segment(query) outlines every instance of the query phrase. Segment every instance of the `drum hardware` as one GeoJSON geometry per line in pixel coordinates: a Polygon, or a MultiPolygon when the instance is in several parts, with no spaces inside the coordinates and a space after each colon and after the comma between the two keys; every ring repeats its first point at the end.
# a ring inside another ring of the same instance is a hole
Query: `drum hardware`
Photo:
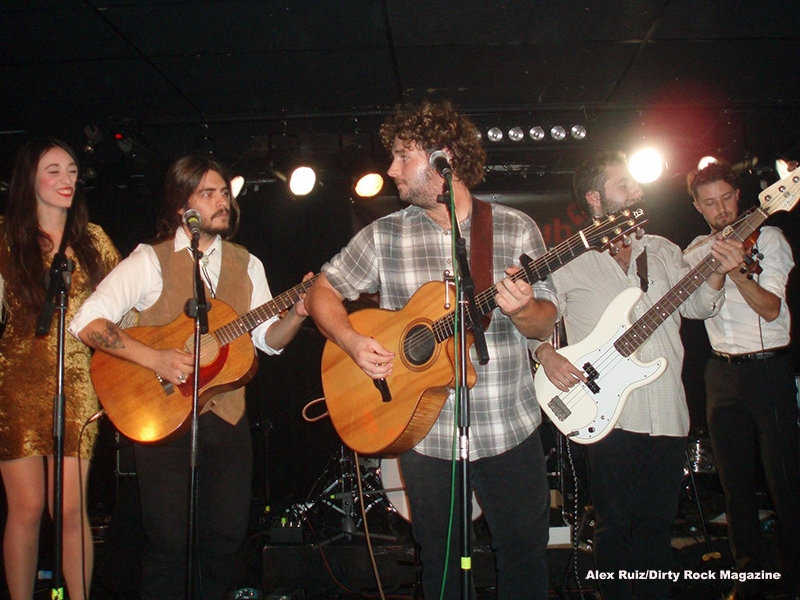
{"type": "Polygon", "coordinates": [[[369,538],[398,541],[399,535],[388,517],[395,512],[388,504],[379,476],[379,459],[359,456],[356,461],[354,452],[341,445],[315,483],[305,502],[294,505],[285,511],[280,521],[299,525],[306,520],[316,537],[323,539],[317,544],[326,545],[342,540],[349,540],[356,536],[364,536],[362,515],[373,514],[380,530],[386,530],[390,533],[376,532],[371,518],[369,538]],[[359,474],[361,482],[361,495],[358,484],[359,474]]]}
{"type": "Polygon", "coordinates": [[[716,468],[710,439],[706,438],[696,438],[689,441],[687,449],[687,462],[685,470],[685,474],[691,472],[697,474],[716,474],[716,468]]]}

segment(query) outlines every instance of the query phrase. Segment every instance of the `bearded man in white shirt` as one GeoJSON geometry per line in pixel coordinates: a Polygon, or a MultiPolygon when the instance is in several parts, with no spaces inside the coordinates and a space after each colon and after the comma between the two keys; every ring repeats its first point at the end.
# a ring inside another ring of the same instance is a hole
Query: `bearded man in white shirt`
{"type": "MultiPolygon", "coordinates": [[[[169,168],[165,183],[165,206],[156,244],[141,244],[102,281],[71,322],[69,331],[92,347],[150,369],[165,382],[178,386],[185,383],[194,371],[194,355],[178,348],[156,349],[134,338],[116,324],[131,310],[138,312],[138,325],[159,326],[171,323],[182,313],[185,301],[193,295],[193,261],[190,230],[183,222],[183,214],[192,208],[200,214],[198,248],[203,254],[201,270],[207,297],[221,299],[240,315],[272,299],[262,263],[243,247],[227,241],[235,232],[239,212],[225,167],[213,158],[186,155],[169,168]]],[[[244,387],[212,396],[198,420],[198,478],[197,541],[195,585],[201,598],[221,600],[231,588],[238,553],[245,540],[251,495],[252,453],[249,428],[245,414],[244,387]]],[[[141,600],[182,600],[187,597],[186,574],[190,477],[190,433],[161,444],[133,444],[146,541],[140,593],[141,600]]],[[[250,332],[254,345],[267,354],[278,354],[293,338],[307,314],[302,300],[282,318],[269,319],[250,332]]]]}

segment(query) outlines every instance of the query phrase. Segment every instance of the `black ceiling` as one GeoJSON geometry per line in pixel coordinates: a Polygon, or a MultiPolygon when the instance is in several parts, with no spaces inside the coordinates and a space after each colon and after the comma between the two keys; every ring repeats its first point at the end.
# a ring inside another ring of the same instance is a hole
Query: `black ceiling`
{"type": "MultiPolygon", "coordinates": [[[[172,156],[191,149],[203,135],[212,139],[218,154],[231,162],[273,133],[297,134],[309,144],[334,145],[336,133],[371,132],[396,102],[431,94],[451,97],[481,125],[586,124],[589,134],[583,144],[629,146],[635,141],[656,140],[671,148],[673,162],[694,161],[700,153],[717,148],[738,160],[747,152],[797,154],[800,127],[799,14],[787,2],[731,0],[439,0],[426,2],[402,0],[7,0],[0,4],[0,145],[7,148],[29,133],[55,134],[75,142],[89,124],[106,131],[123,121],[137,128],[155,151],[172,156]]],[[[529,154],[506,159],[557,167],[582,146],[539,146],[529,154]]]]}

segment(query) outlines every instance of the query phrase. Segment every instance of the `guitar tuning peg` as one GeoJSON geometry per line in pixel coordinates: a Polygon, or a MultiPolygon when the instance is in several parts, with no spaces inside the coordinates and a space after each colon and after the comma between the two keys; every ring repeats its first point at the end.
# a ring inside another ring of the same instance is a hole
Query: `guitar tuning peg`
{"type": "Polygon", "coordinates": [[[616,256],[619,252],[619,246],[616,244],[612,244],[609,249],[609,252],[611,256],[616,256]]]}
{"type": "Polygon", "coordinates": [[[624,235],[621,240],[623,246],[627,247],[631,245],[632,241],[629,235],[624,235]]]}
{"type": "Polygon", "coordinates": [[[644,234],[644,229],[641,227],[637,227],[634,233],[637,240],[643,239],[642,238],[644,234]]]}

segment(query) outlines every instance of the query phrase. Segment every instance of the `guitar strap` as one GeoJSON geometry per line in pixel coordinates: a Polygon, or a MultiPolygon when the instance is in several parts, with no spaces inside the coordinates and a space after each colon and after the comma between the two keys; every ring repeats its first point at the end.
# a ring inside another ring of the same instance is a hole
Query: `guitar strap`
{"type": "MultiPolygon", "coordinates": [[[[493,284],[493,233],[492,210],[491,204],[472,197],[471,237],[470,247],[471,251],[470,264],[471,274],[475,283],[475,289],[479,292],[489,289],[493,284]]],[[[488,327],[491,317],[491,311],[483,316],[481,320],[484,330],[488,327]]]]}
{"type": "Polygon", "coordinates": [[[645,294],[648,290],[649,286],[646,246],[636,260],[637,274],[640,281],[640,287],[645,294]]]}

